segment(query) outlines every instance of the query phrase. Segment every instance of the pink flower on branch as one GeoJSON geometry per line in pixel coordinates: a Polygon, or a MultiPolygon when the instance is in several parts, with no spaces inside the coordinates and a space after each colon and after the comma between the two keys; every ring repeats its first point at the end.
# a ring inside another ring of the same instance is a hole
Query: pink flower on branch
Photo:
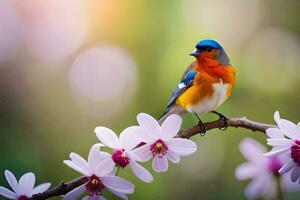
{"type": "Polygon", "coordinates": [[[71,191],[64,196],[64,200],[73,200],[78,198],[82,194],[87,191],[89,195],[85,197],[84,200],[95,199],[103,200],[106,199],[102,196],[102,192],[105,188],[117,196],[123,199],[128,199],[126,194],[132,194],[134,191],[134,185],[131,183],[121,178],[114,175],[114,171],[115,165],[109,153],[103,152],[100,151],[100,144],[96,144],[91,147],[87,161],[79,155],[75,153],[71,153],[70,156],[71,160],[65,160],[64,163],[71,168],[77,171],[83,175],[89,178],[87,182],[71,191]]]}
{"type": "Polygon", "coordinates": [[[165,120],[161,126],[159,124],[153,117],[149,115],[144,113],[140,113],[137,117],[138,124],[142,130],[140,133],[142,140],[145,144],[132,151],[135,157],[141,162],[145,162],[153,158],[152,165],[153,169],[157,172],[163,172],[167,171],[168,167],[168,160],[174,163],[178,163],[180,160],[180,156],[186,156],[190,155],[195,152],[197,148],[196,144],[192,141],[188,139],[178,138],[174,138],[179,131],[181,126],[182,120],[178,115],[171,115],[165,120]]]}
{"type": "Polygon", "coordinates": [[[17,182],[16,178],[9,170],[5,170],[5,176],[7,181],[13,190],[14,192],[11,191],[1,186],[0,187],[0,195],[1,195],[9,199],[22,200],[27,200],[33,196],[31,195],[33,195],[44,192],[44,191],[48,190],[51,185],[50,183],[44,183],[34,187],[35,181],[35,176],[34,174],[30,172],[25,174],[20,178],[19,182],[17,182]]]}
{"type": "Polygon", "coordinates": [[[281,186],[284,191],[294,191],[300,189],[300,185],[291,182],[289,178],[290,174],[285,174],[281,177],[279,170],[281,168],[284,161],[281,157],[273,157],[269,159],[263,155],[266,151],[265,147],[253,139],[249,138],[245,138],[240,144],[240,150],[243,156],[249,161],[238,166],[235,173],[237,178],[240,180],[252,179],[250,183],[245,190],[245,194],[247,198],[252,199],[257,199],[263,197],[269,199],[274,199],[277,194],[276,182],[276,178],[280,178],[281,186]]]}
{"type": "Polygon", "coordinates": [[[274,118],[279,128],[269,128],[266,132],[269,137],[266,143],[274,148],[270,151],[264,155],[268,157],[280,156],[284,157],[286,161],[282,167],[280,168],[279,173],[283,174],[291,171],[291,181],[300,183],[300,122],[297,125],[290,121],[281,118],[278,111],[274,113],[274,118]]]}
{"type": "Polygon", "coordinates": [[[119,137],[111,130],[105,127],[96,127],[95,130],[97,136],[102,143],[106,146],[114,150],[112,157],[113,161],[116,163],[117,167],[121,167],[123,168],[129,165],[135,175],[141,180],[148,183],[153,181],[153,177],[146,169],[136,162],[136,159],[132,153],[132,151],[141,141],[139,136],[141,133],[141,129],[137,126],[133,126],[127,128],[121,133],[119,137]]]}

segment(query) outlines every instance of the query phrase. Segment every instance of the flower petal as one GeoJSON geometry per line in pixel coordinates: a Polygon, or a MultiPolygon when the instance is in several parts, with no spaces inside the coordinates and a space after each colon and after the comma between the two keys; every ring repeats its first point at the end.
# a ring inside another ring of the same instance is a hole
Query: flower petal
{"type": "Polygon", "coordinates": [[[278,124],[279,128],[284,132],[284,134],[290,138],[295,139],[295,138],[299,138],[299,132],[298,132],[299,130],[296,125],[292,122],[284,119],[281,119],[278,124]]]}
{"type": "Polygon", "coordinates": [[[20,178],[19,183],[19,195],[24,195],[28,197],[31,197],[32,196],[32,192],[35,182],[35,175],[32,173],[30,172],[25,174],[20,178]]]}
{"type": "Polygon", "coordinates": [[[166,156],[168,160],[169,160],[173,163],[179,163],[180,159],[180,156],[171,149],[168,149],[166,156]]]}
{"type": "Polygon", "coordinates": [[[150,172],[146,169],[134,161],[130,161],[130,163],[129,164],[134,174],[141,180],[147,183],[149,183],[153,181],[153,178],[150,172]]]}
{"type": "Polygon", "coordinates": [[[235,173],[236,178],[240,180],[244,180],[249,179],[253,177],[257,174],[259,170],[258,170],[257,166],[254,165],[249,163],[244,163],[240,165],[236,168],[235,173]]]}
{"type": "Polygon", "coordinates": [[[255,178],[254,178],[247,187],[245,193],[247,198],[252,199],[256,199],[264,194],[267,190],[268,189],[271,182],[268,176],[259,176],[255,178]]]}
{"type": "Polygon", "coordinates": [[[155,172],[156,171],[158,173],[162,172],[166,172],[168,168],[168,161],[166,157],[164,155],[163,157],[155,156],[152,162],[152,166],[155,172]]]}
{"type": "Polygon", "coordinates": [[[282,138],[273,138],[271,139],[267,139],[267,144],[271,146],[285,147],[292,146],[290,145],[294,142],[290,139],[282,138]]]}
{"type": "MultiPolygon", "coordinates": [[[[100,162],[106,158],[108,157],[105,155],[109,153],[103,154],[105,153],[100,151],[100,146],[102,145],[98,144],[96,144],[92,146],[89,152],[88,161],[88,165],[91,173],[92,173],[100,162]]],[[[109,159],[111,157],[110,153],[109,155],[109,159]]]]}
{"type": "Polygon", "coordinates": [[[271,138],[284,138],[284,136],[280,129],[278,128],[269,128],[266,130],[266,134],[271,138]]]}
{"type": "Polygon", "coordinates": [[[66,194],[63,199],[66,200],[72,200],[76,199],[83,194],[86,190],[85,184],[82,185],[74,189],[66,194]]]}
{"type": "Polygon", "coordinates": [[[295,139],[293,138],[297,138],[298,132],[297,126],[292,122],[284,119],[281,119],[278,111],[277,110],[274,114],[274,118],[278,126],[284,134],[290,138],[295,139]]]}
{"type": "Polygon", "coordinates": [[[167,139],[172,138],[180,131],[180,129],[182,122],[182,118],[178,115],[172,114],[163,122],[161,127],[162,135],[163,139],[167,139]]]}
{"type": "Polygon", "coordinates": [[[17,194],[9,190],[8,189],[1,186],[0,187],[0,195],[1,195],[9,199],[16,199],[17,198],[17,194]]]}
{"type": "Polygon", "coordinates": [[[5,170],[5,174],[4,172],[7,181],[13,190],[17,193],[19,193],[19,186],[15,176],[14,177],[13,173],[8,170],[5,170]]]}
{"type": "Polygon", "coordinates": [[[128,181],[122,178],[112,175],[102,176],[101,179],[102,183],[109,189],[111,189],[118,192],[128,194],[132,194],[134,191],[134,185],[128,181]]]}
{"type": "Polygon", "coordinates": [[[74,164],[71,160],[64,160],[63,163],[65,164],[76,171],[82,174],[83,175],[87,176],[91,175],[90,173],[82,169],[78,166],[74,164]]]}
{"type": "Polygon", "coordinates": [[[284,191],[289,192],[295,192],[300,190],[300,186],[298,182],[292,182],[291,179],[291,173],[289,172],[282,175],[281,183],[282,181],[282,186],[284,190],[284,191]]]}
{"type": "Polygon", "coordinates": [[[95,169],[94,173],[98,176],[101,177],[109,174],[114,170],[115,164],[111,158],[107,158],[109,159],[106,159],[100,162],[95,169]]]}
{"type": "Polygon", "coordinates": [[[152,137],[161,137],[161,128],[158,122],[151,116],[145,113],[141,113],[137,115],[137,119],[139,126],[149,133],[150,137],[152,134],[152,137]]]}
{"type": "Polygon", "coordinates": [[[281,148],[273,148],[270,152],[262,154],[265,156],[270,158],[271,157],[278,156],[282,154],[284,154],[291,149],[289,148],[291,147],[285,147],[281,148]]]}
{"type": "Polygon", "coordinates": [[[93,196],[86,196],[81,200],[106,200],[106,198],[105,198],[101,195],[95,195],[93,196]]]}
{"type": "Polygon", "coordinates": [[[266,148],[259,143],[255,140],[251,138],[246,138],[242,140],[239,146],[240,150],[240,151],[247,160],[252,162],[259,163],[264,162],[265,160],[264,156],[263,158],[263,153],[266,152],[266,148]]]}
{"type": "Polygon", "coordinates": [[[101,160],[104,160],[108,158],[111,158],[111,154],[110,154],[106,152],[100,152],[101,160]]]}
{"type": "Polygon", "coordinates": [[[132,159],[133,157],[135,161],[136,160],[140,162],[146,162],[150,160],[153,156],[153,155],[150,149],[150,145],[149,144],[146,144],[142,145],[142,146],[135,149],[131,151],[132,159]]]}
{"type": "Polygon", "coordinates": [[[274,119],[276,122],[280,120],[280,116],[279,111],[275,111],[274,115],[274,119]]]}
{"type": "Polygon", "coordinates": [[[142,142],[142,129],[138,126],[132,126],[123,130],[120,135],[120,142],[121,148],[125,149],[126,150],[130,150],[134,148],[139,144],[142,142]]]}
{"type": "Polygon", "coordinates": [[[105,127],[103,127],[99,126],[95,128],[95,132],[99,140],[105,145],[112,149],[117,149],[121,148],[121,147],[118,136],[110,129],[105,127]]]}
{"type": "Polygon", "coordinates": [[[125,200],[128,200],[128,198],[126,194],[119,192],[116,191],[112,189],[109,189],[110,193],[111,192],[118,197],[125,200]]]}
{"type": "Polygon", "coordinates": [[[130,160],[132,160],[135,161],[140,159],[136,156],[134,156],[136,155],[132,153],[132,149],[131,151],[129,150],[128,150],[124,152],[125,154],[129,159],[130,160]]]}
{"type": "Polygon", "coordinates": [[[299,166],[295,166],[292,171],[291,176],[291,177],[292,182],[295,182],[299,179],[300,175],[300,167],[299,166]]]}
{"type": "Polygon", "coordinates": [[[165,141],[169,149],[170,149],[174,152],[180,155],[181,156],[187,156],[193,154],[197,149],[196,143],[188,139],[178,138],[172,138],[170,139],[165,141]]]}
{"type": "Polygon", "coordinates": [[[45,192],[45,191],[49,189],[51,185],[51,183],[45,183],[41,184],[35,187],[32,192],[32,195],[45,192]]]}
{"type": "Polygon", "coordinates": [[[296,165],[291,158],[287,163],[283,165],[279,171],[280,174],[283,174],[289,171],[296,165]]]}
{"type": "Polygon", "coordinates": [[[88,174],[90,170],[89,166],[86,160],[79,155],[75,153],[72,152],[70,155],[70,157],[73,163],[79,167],[83,170],[88,174]]]}

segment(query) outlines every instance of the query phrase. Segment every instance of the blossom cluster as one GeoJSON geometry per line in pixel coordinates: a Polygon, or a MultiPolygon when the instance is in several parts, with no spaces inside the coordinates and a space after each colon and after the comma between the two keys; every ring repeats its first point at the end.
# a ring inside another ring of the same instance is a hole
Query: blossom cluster
{"type": "MultiPolygon", "coordinates": [[[[144,163],[152,159],[152,166],[154,171],[158,173],[166,172],[168,168],[168,162],[177,163],[180,161],[180,156],[187,156],[193,154],[197,149],[196,145],[192,140],[175,137],[180,130],[182,119],[177,115],[170,115],[161,125],[151,116],[141,112],[137,117],[138,125],[129,127],[122,131],[119,136],[110,129],[105,127],[99,126],[95,128],[96,135],[101,143],[94,144],[90,149],[87,160],[75,153],[70,153],[70,160],[64,160],[63,163],[86,177],[87,181],[82,185],[72,190],[63,197],[66,200],[71,200],[78,199],[84,192],[88,193],[82,200],[105,200],[103,194],[103,190],[107,190],[122,199],[128,199],[127,195],[134,193],[134,185],[118,175],[119,168],[123,168],[130,167],[135,176],[144,182],[149,183],[153,181],[153,175],[139,163],[144,163]],[[105,146],[112,149],[112,154],[101,150],[105,146]]],[[[34,188],[35,177],[33,173],[27,173],[21,177],[19,183],[11,172],[5,170],[5,176],[9,184],[14,192],[0,186],[0,195],[10,199],[23,200],[27,200],[35,194],[44,192],[50,187],[50,183],[44,183],[34,188]]]]}
{"type": "Polygon", "coordinates": [[[288,192],[300,190],[300,121],[297,125],[292,122],[285,119],[281,119],[278,111],[274,113],[274,118],[277,124],[277,127],[267,129],[266,133],[269,138],[267,140],[267,144],[273,147],[271,151],[267,153],[267,151],[265,147],[253,139],[249,138],[244,138],[240,144],[240,150],[241,152],[248,162],[241,164],[236,170],[236,177],[240,180],[252,179],[252,180],[245,190],[246,197],[250,199],[257,199],[261,197],[268,199],[275,199],[278,192],[278,186],[275,184],[280,184],[280,190],[288,192]]]}
{"type": "MultiPolygon", "coordinates": [[[[84,193],[88,193],[82,200],[106,200],[102,193],[105,189],[121,199],[128,199],[128,195],[134,193],[134,185],[118,175],[119,169],[129,167],[137,178],[144,182],[149,183],[153,181],[153,175],[141,164],[152,160],[152,167],[155,172],[160,173],[168,171],[169,162],[178,164],[181,156],[187,156],[193,154],[197,149],[196,143],[190,140],[177,137],[177,134],[180,130],[182,119],[177,115],[170,115],[161,125],[151,116],[144,113],[137,114],[138,125],[129,127],[125,129],[118,135],[107,127],[99,126],[95,128],[95,133],[100,142],[93,145],[90,149],[87,160],[75,153],[70,154],[70,160],[64,160],[63,163],[86,177],[86,182],[63,196],[64,200],[74,200],[80,198],[84,193]],[[110,148],[112,153],[102,151],[104,147],[110,148]]],[[[246,188],[245,193],[246,197],[250,199],[258,199],[262,197],[266,199],[273,199],[279,196],[281,191],[295,191],[300,190],[300,122],[296,124],[280,117],[279,112],[275,112],[274,116],[277,126],[266,130],[267,142],[273,148],[268,152],[264,146],[253,139],[249,138],[244,138],[240,144],[240,150],[247,162],[238,166],[235,172],[236,177],[240,180],[252,179],[250,183],[246,188]]],[[[30,172],[23,175],[18,182],[16,178],[10,171],[6,170],[4,174],[8,183],[13,191],[0,186],[0,194],[8,199],[25,200],[29,200],[33,195],[44,192],[50,188],[51,183],[44,183],[34,187],[35,181],[35,175],[30,172]]]]}

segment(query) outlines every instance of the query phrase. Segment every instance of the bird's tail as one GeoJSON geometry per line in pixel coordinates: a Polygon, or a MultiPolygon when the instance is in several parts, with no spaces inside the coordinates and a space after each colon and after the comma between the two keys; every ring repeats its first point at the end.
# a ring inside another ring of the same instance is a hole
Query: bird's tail
{"type": "Polygon", "coordinates": [[[158,120],[159,123],[163,122],[167,117],[173,114],[176,114],[181,116],[182,115],[187,111],[184,111],[181,107],[177,106],[173,106],[168,108],[167,109],[163,114],[162,114],[158,120]]]}

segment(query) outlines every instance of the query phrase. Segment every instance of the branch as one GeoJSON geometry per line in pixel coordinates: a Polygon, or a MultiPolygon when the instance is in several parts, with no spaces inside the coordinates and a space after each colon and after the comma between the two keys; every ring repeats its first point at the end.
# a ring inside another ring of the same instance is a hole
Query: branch
{"type": "MultiPolygon", "coordinates": [[[[229,118],[228,120],[220,119],[211,122],[203,123],[203,128],[204,126],[206,131],[213,129],[219,128],[223,128],[226,124],[231,127],[235,127],[237,128],[239,127],[247,129],[254,131],[257,131],[265,133],[266,129],[274,127],[276,127],[275,125],[267,124],[256,122],[249,120],[244,117],[242,118],[229,118]]],[[[85,183],[88,179],[88,177],[81,177],[66,183],[62,182],[57,186],[49,190],[39,194],[34,195],[29,199],[32,200],[42,200],[50,198],[56,196],[64,195],[71,191],[75,188],[85,183]]],[[[193,127],[184,131],[182,131],[178,133],[177,137],[185,138],[189,138],[195,135],[203,133],[201,126],[197,125],[193,127]]]]}
{"type": "Polygon", "coordinates": [[[85,183],[88,179],[88,177],[80,177],[78,178],[73,180],[66,183],[62,182],[58,185],[57,186],[42,193],[36,194],[31,197],[30,200],[42,200],[57,196],[64,195],[71,191],[75,188],[85,183]]]}
{"type": "Polygon", "coordinates": [[[246,117],[241,117],[243,118],[230,118],[227,120],[221,119],[221,118],[215,121],[204,123],[202,128],[201,126],[197,125],[184,131],[180,131],[177,136],[178,137],[185,138],[189,138],[197,134],[203,134],[203,128],[207,131],[212,129],[219,128],[219,129],[223,128],[226,124],[226,122],[229,127],[234,127],[239,128],[237,127],[248,129],[253,131],[253,132],[257,131],[265,133],[266,129],[274,127],[277,127],[274,125],[262,123],[257,122],[246,119],[246,117]]]}

